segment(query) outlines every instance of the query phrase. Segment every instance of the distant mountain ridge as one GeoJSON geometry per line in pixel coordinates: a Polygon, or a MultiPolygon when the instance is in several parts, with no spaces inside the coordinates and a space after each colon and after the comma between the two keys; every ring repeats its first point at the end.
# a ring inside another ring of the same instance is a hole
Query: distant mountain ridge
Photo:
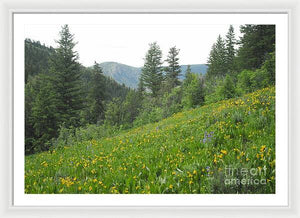
{"type": "MultiPolygon", "coordinates": [[[[135,67],[123,64],[116,62],[104,62],[100,64],[102,68],[105,75],[112,78],[117,82],[131,88],[137,88],[142,68],[140,67],[135,67]]],[[[191,70],[193,73],[200,74],[206,74],[207,70],[207,65],[205,64],[193,64],[189,66],[191,66],[191,70]]],[[[182,81],[185,77],[185,73],[188,65],[182,65],[181,68],[181,73],[180,78],[182,81]]]]}
{"type": "Polygon", "coordinates": [[[104,74],[105,75],[112,78],[117,82],[120,84],[125,84],[125,86],[132,88],[137,88],[138,83],[140,74],[141,72],[141,68],[134,67],[127,65],[115,62],[104,62],[99,65],[103,68],[102,69],[104,74]]]}

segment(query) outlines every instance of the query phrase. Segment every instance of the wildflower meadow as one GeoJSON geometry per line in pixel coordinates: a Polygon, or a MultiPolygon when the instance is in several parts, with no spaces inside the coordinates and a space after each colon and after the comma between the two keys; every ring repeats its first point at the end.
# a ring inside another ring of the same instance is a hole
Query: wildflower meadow
{"type": "Polygon", "coordinates": [[[73,144],[62,147],[53,148],[48,151],[25,156],[25,193],[30,194],[186,194],[260,193],[275,193],[275,86],[270,86],[240,97],[209,104],[177,113],[161,121],[122,131],[113,136],[87,140],[75,140],[73,144]]]}

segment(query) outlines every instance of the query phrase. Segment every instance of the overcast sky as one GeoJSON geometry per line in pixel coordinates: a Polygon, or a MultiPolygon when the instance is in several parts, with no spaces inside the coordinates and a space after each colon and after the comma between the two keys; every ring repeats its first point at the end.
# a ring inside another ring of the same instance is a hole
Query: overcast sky
{"type": "MultiPolygon", "coordinates": [[[[100,24],[70,24],[70,30],[75,36],[75,41],[78,42],[75,49],[79,54],[79,62],[86,66],[92,66],[95,60],[100,63],[110,61],[118,62],[140,68],[143,64],[145,55],[149,47],[149,43],[156,41],[161,47],[163,54],[163,59],[165,60],[170,47],[175,46],[181,50],[179,56],[181,65],[190,64],[206,64],[212,44],[216,41],[219,34],[224,38],[229,28],[229,24],[216,24],[208,25],[192,23],[191,24],[157,23],[158,22],[144,24],[132,22],[119,24],[117,23],[103,23],[103,20],[100,24]]],[[[29,24],[25,26],[25,38],[29,38],[34,40],[38,40],[48,46],[58,47],[54,39],[59,39],[59,32],[61,27],[64,23],[58,24],[29,24]]],[[[233,24],[237,40],[240,36],[239,29],[239,24],[233,24]]]]}

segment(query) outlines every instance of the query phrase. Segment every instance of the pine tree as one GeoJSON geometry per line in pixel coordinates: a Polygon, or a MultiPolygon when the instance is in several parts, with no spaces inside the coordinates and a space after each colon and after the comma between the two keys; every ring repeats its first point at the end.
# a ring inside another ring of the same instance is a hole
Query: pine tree
{"type": "Polygon", "coordinates": [[[34,92],[35,90],[32,84],[32,80],[30,78],[27,83],[26,85],[25,83],[25,154],[28,154],[33,153],[34,149],[35,133],[33,125],[34,127],[34,125],[32,113],[32,107],[35,99],[34,96],[34,92]]]}
{"type": "Polygon", "coordinates": [[[163,79],[162,66],[162,53],[159,46],[156,42],[149,44],[150,47],[147,53],[146,52],[144,67],[143,65],[142,71],[141,78],[140,78],[145,88],[150,91],[153,97],[157,97],[159,90],[160,90],[163,79]]]}
{"type": "Polygon", "coordinates": [[[137,90],[140,95],[142,96],[144,94],[145,90],[144,84],[142,80],[140,79],[139,81],[137,90]]]}
{"type": "Polygon", "coordinates": [[[49,145],[46,144],[53,138],[57,136],[58,132],[58,117],[56,112],[57,106],[56,96],[53,90],[53,86],[48,75],[40,74],[33,79],[35,79],[35,83],[33,87],[35,90],[33,95],[35,99],[32,104],[32,108],[31,112],[33,127],[35,138],[31,151],[37,152],[40,151],[44,151],[49,149],[49,145]]]}
{"type": "Polygon", "coordinates": [[[228,75],[226,75],[223,86],[222,86],[220,95],[222,95],[224,99],[229,99],[234,97],[235,95],[235,88],[232,78],[228,75]]]}
{"type": "Polygon", "coordinates": [[[191,68],[191,66],[189,65],[187,65],[186,74],[185,72],[185,77],[186,77],[190,74],[192,73],[191,68]]]}
{"type": "Polygon", "coordinates": [[[204,84],[204,80],[201,76],[191,73],[188,78],[188,81],[187,78],[184,82],[183,91],[183,97],[182,101],[184,106],[188,108],[197,106],[198,105],[202,105],[204,102],[205,93],[204,84]]]}
{"type": "Polygon", "coordinates": [[[103,74],[102,69],[99,64],[95,62],[92,73],[91,86],[88,97],[87,114],[86,118],[89,124],[90,123],[96,123],[103,119],[104,117],[104,111],[105,89],[105,78],[103,74]]]}
{"type": "Polygon", "coordinates": [[[181,84],[178,78],[181,72],[181,68],[179,64],[179,57],[178,59],[179,52],[180,50],[176,48],[176,46],[175,46],[171,48],[170,48],[168,56],[166,60],[166,61],[168,64],[168,65],[165,69],[166,74],[165,76],[166,80],[166,84],[169,92],[175,87],[181,84]]]}
{"type": "Polygon", "coordinates": [[[184,82],[183,80],[183,88],[184,88],[189,84],[190,84],[193,79],[193,74],[191,70],[191,66],[189,65],[188,65],[186,70],[184,82]]]}
{"type": "Polygon", "coordinates": [[[74,47],[76,44],[74,41],[74,36],[70,33],[68,25],[63,25],[60,34],[60,39],[56,41],[59,45],[51,59],[50,65],[50,69],[51,79],[54,89],[56,96],[57,105],[56,106],[56,111],[58,119],[58,125],[65,125],[65,127],[73,126],[75,127],[79,126],[80,118],[80,111],[83,107],[83,101],[81,85],[80,72],[80,66],[78,62],[78,55],[76,51],[73,51],[74,47]]]}
{"type": "Polygon", "coordinates": [[[138,115],[140,107],[141,109],[142,100],[140,97],[138,92],[134,90],[130,90],[132,91],[129,91],[124,102],[123,103],[123,107],[122,105],[124,116],[124,124],[129,124],[130,126],[138,115]]]}
{"type": "Polygon", "coordinates": [[[275,25],[245,25],[240,27],[240,32],[244,34],[239,41],[240,47],[237,53],[237,61],[239,71],[246,69],[252,70],[260,68],[267,58],[269,53],[275,52],[275,25]]]}
{"type": "Polygon", "coordinates": [[[225,76],[227,72],[226,67],[226,53],[224,40],[222,39],[220,35],[219,35],[215,44],[213,44],[208,60],[208,65],[207,76],[209,79],[213,79],[217,77],[223,77],[225,76]]]}
{"type": "Polygon", "coordinates": [[[234,47],[236,43],[235,38],[234,29],[232,25],[230,25],[228,32],[226,36],[225,43],[226,41],[226,61],[227,73],[232,73],[232,72],[234,69],[234,63],[235,53],[235,49],[234,47]]]}
{"type": "Polygon", "coordinates": [[[217,56],[216,45],[215,42],[212,46],[209,56],[207,63],[208,67],[206,76],[210,79],[216,76],[216,70],[217,72],[216,68],[217,68],[216,64],[217,56]]]}
{"type": "Polygon", "coordinates": [[[225,76],[227,72],[226,71],[226,54],[225,43],[223,39],[222,39],[220,35],[219,35],[216,43],[217,57],[217,62],[216,62],[218,67],[217,70],[218,68],[217,74],[220,76],[225,76]]]}

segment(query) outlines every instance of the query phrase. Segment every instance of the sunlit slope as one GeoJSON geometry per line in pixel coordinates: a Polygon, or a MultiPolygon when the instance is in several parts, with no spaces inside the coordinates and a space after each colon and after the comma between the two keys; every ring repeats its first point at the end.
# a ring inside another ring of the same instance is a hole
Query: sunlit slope
{"type": "Polygon", "coordinates": [[[241,97],[219,102],[176,114],[171,117],[160,122],[133,129],[127,132],[111,138],[79,142],[70,147],[54,151],[37,154],[26,157],[25,172],[25,193],[32,193],[275,193],[275,87],[269,87],[241,97]],[[247,179],[248,183],[225,184],[229,179],[247,179]],[[240,173],[242,169],[249,169],[247,174],[240,173]],[[264,179],[266,183],[253,184],[264,179]],[[233,174],[225,171],[229,169],[233,169],[233,174]]]}

